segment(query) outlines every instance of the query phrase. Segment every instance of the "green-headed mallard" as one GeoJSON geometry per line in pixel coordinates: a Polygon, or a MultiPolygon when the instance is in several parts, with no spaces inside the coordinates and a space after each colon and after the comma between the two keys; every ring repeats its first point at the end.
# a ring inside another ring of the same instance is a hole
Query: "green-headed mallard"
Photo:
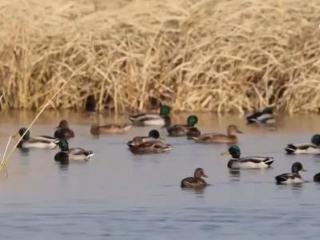
{"type": "Polygon", "coordinates": [[[31,138],[30,133],[31,132],[26,129],[28,128],[20,128],[19,132],[18,132],[20,136],[23,136],[22,140],[20,142],[19,141],[18,148],[25,149],[31,148],[48,149],[52,149],[56,148],[59,141],[58,139],[50,136],[46,136],[44,135],[31,138]]]}
{"type": "Polygon", "coordinates": [[[130,114],[129,119],[133,124],[133,125],[140,126],[170,126],[171,122],[170,115],[169,117],[170,111],[170,110],[169,106],[165,105],[163,105],[160,110],[160,114],[144,113],[137,114],[135,115],[131,115],[130,114]]]}
{"type": "Polygon", "coordinates": [[[227,164],[228,168],[233,169],[239,169],[243,168],[248,169],[257,169],[266,168],[270,167],[273,162],[274,162],[273,157],[250,156],[246,157],[241,157],[241,151],[238,145],[233,145],[229,147],[228,151],[229,153],[232,157],[227,164]]]}
{"type": "Polygon", "coordinates": [[[58,143],[59,146],[61,151],[56,154],[55,156],[55,160],[62,163],[64,162],[68,162],[73,160],[76,161],[87,161],[95,154],[91,151],[89,151],[82,148],[69,148],[69,145],[67,140],[65,139],[61,139],[58,143]]]}
{"type": "Polygon", "coordinates": [[[227,129],[227,135],[218,133],[211,133],[203,134],[197,137],[194,137],[195,142],[200,143],[222,143],[233,144],[237,143],[237,136],[234,134],[238,133],[242,133],[238,128],[236,125],[229,125],[227,129]]]}
{"type": "Polygon", "coordinates": [[[130,151],[135,154],[145,154],[162,153],[167,152],[171,150],[171,146],[159,140],[151,140],[142,143],[138,145],[129,146],[130,151]]]}
{"type": "Polygon", "coordinates": [[[69,128],[69,124],[67,120],[61,120],[55,132],[54,133],[54,137],[61,139],[67,139],[67,140],[74,137],[75,135],[73,131],[69,128]]]}
{"type": "Polygon", "coordinates": [[[95,125],[92,125],[90,130],[91,134],[95,135],[106,134],[121,134],[126,132],[133,126],[129,124],[112,124],[100,125],[93,124],[95,125]]]}
{"type": "Polygon", "coordinates": [[[150,129],[148,136],[137,136],[135,137],[131,140],[127,142],[127,145],[130,147],[139,145],[145,142],[150,141],[159,140],[160,138],[160,134],[158,130],[154,129],[152,129],[151,131],[150,129]]]}
{"type": "Polygon", "coordinates": [[[266,107],[264,110],[260,111],[258,111],[246,117],[248,125],[249,124],[264,124],[268,125],[271,124],[275,124],[275,119],[273,115],[273,111],[272,107],[266,107]]]}
{"type": "MultiPolygon", "coordinates": [[[[167,129],[169,136],[176,137],[187,136],[187,134],[191,135],[195,132],[197,128],[193,126],[198,122],[198,120],[197,116],[193,115],[192,115],[187,118],[187,123],[185,124],[177,124],[172,126],[168,126],[167,129]],[[190,134],[189,132],[190,130],[190,134]]],[[[199,129],[198,131],[200,132],[199,129]]],[[[193,136],[195,136],[194,134],[193,136]]]]}
{"type": "Polygon", "coordinates": [[[311,143],[295,144],[288,144],[285,150],[287,153],[288,154],[320,154],[320,135],[318,134],[317,134],[313,136],[311,140],[311,143]]]}
{"type": "Polygon", "coordinates": [[[181,188],[202,188],[207,186],[207,184],[203,177],[207,178],[207,176],[202,168],[198,168],[194,170],[194,175],[193,177],[189,177],[185,178],[181,181],[181,188]]]}
{"type": "Polygon", "coordinates": [[[301,171],[306,171],[303,169],[303,165],[299,162],[294,162],[291,168],[291,173],[287,173],[276,176],[275,179],[277,184],[292,184],[303,183],[303,180],[299,173],[301,171]]]}

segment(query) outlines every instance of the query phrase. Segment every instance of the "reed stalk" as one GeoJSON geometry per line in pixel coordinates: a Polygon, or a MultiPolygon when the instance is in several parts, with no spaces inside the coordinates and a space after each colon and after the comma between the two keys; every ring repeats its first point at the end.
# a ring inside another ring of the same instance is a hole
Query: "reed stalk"
{"type": "Polygon", "coordinates": [[[242,113],[269,105],[279,110],[292,113],[302,111],[319,111],[320,99],[318,92],[320,68],[320,28],[320,1],[316,0],[303,1],[295,0],[232,0],[228,1],[214,0],[164,0],[160,2],[156,0],[81,0],[77,1],[61,0],[54,1],[36,0],[2,0],[0,4],[0,88],[6,93],[1,109],[39,109],[43,102],[48,102],[47,89],[57,90],[56,81],[62,78],[68,80],[72,78],[70,85],[49,107],[56,109],[83,109],[86,97],[93,94],[97,102],[97,109],[108,107],[119,113],[135,110],[144,111],[150,107],[148,100],[152,97],[172,106],[174,110],[191,111],[235,112],[242,113]]]}

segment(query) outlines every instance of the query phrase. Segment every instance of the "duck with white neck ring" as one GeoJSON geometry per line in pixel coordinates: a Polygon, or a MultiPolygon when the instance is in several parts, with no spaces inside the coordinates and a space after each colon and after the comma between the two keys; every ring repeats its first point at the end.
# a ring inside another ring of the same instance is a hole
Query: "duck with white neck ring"
{"type": "Polygon", "coordinates": [[[300,174],[301,171],[306,171],[303,167],[303,165],[299,162],[295,162],[294,164],[293,162],[291,169],[291,173],[286,173],[276,176],[275,179],[277,184],[298,184],[303,183],[303,179],[300,174]]]}
{"type": "Polygon", "coordinates": [[[274,162],[273,157],[254,156],[242,157],[241,156],[241,151],[238,145],[233,145],[229,147],[228,152],[232,157],[227,164],[228,168],[233,169],[262,169],[271,167],[271,164],[274,162]]]}
{"type": "Polygon", "coordinates": [[[55,156],[55,160],[62,163],[64,162],[75,161],[87,161],[95,154],[91,151],[89,151],[82,148],[69,148],[69,145],[67,140],[65,139],[61,139],[58,144],[59,146],[61,151],[56,154],[55,156]]]}

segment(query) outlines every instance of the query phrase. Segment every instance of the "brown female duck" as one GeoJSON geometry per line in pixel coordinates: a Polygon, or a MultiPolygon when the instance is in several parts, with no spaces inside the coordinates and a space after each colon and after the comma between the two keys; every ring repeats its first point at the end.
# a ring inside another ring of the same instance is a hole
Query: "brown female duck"
{"type": "Polygon", "coordinates": [[[227,135],[218,133],[209,133],[201,135],[198,137],[194,137],[195,142],[200,143],[222,143],[233,144],[237,143],[237,138],[236,134],[238,133],[242,133],[242,131],[240,131],[236,125],[229,125],[227,129],[227,135]]]}
{"type": "Polygon", "coordinates": [[[202,188],[206,186],[208,186],[207,185],[206,181],[201,177],[203,177],[207,178],[207,176],[202,168],[196,168],[194,172],[194,177],[190,177],[184,178],[181,182],[181,188],[202,188]]]}
{"type": "Polygon", "coordinates": [[[67,140],[74,137],[75,135],[73,131],[69,128],[69,124],[67,120],[61,120],[55,132],[54,133],[54,137],[56,138],[63,139],[67,139],[67,140]]]}
{"type": "Polygon", "coordinates": [[[129,146],[130,151],[135,154],[145,154],[162,153],[167,152],[171,150],[171,146],[170,145],[158,140],[149,140],[151,141],[144,142],[138,145],[129,146]]]}
{"type": "Polygon", "coordinates": [[[95,124],[93,125],[92,125],[90,130],[91,134],[95,135],[106,134],[121,134],[126,132],[133,126],[129,124],[113,124],[99,125],[95,124]]]}

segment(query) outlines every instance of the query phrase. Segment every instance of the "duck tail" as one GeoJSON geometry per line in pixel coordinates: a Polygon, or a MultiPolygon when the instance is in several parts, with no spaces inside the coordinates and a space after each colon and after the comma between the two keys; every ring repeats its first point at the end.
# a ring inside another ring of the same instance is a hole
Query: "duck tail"
{"type": "Polygon", "coordinates": [[[264,163],[268,165],[269,167],[274,161],[274,159],[269,157],[268,158],[264,160],[264,163]]]}
{"type": "Polygon", "coordinates": [[[278,176],[276,176],[275,179],[277,184],[281,184],[281,183],[286,181],[287,179],[280,175],[278,176]]]}
{"type": "Polygon", "coordinates": [[[286,154],[294,154],[294,153],[297,149],[297,147],[292,144],[288,144],[286,148],[285,147],[285,151],[288,153],[286,154]]]}

